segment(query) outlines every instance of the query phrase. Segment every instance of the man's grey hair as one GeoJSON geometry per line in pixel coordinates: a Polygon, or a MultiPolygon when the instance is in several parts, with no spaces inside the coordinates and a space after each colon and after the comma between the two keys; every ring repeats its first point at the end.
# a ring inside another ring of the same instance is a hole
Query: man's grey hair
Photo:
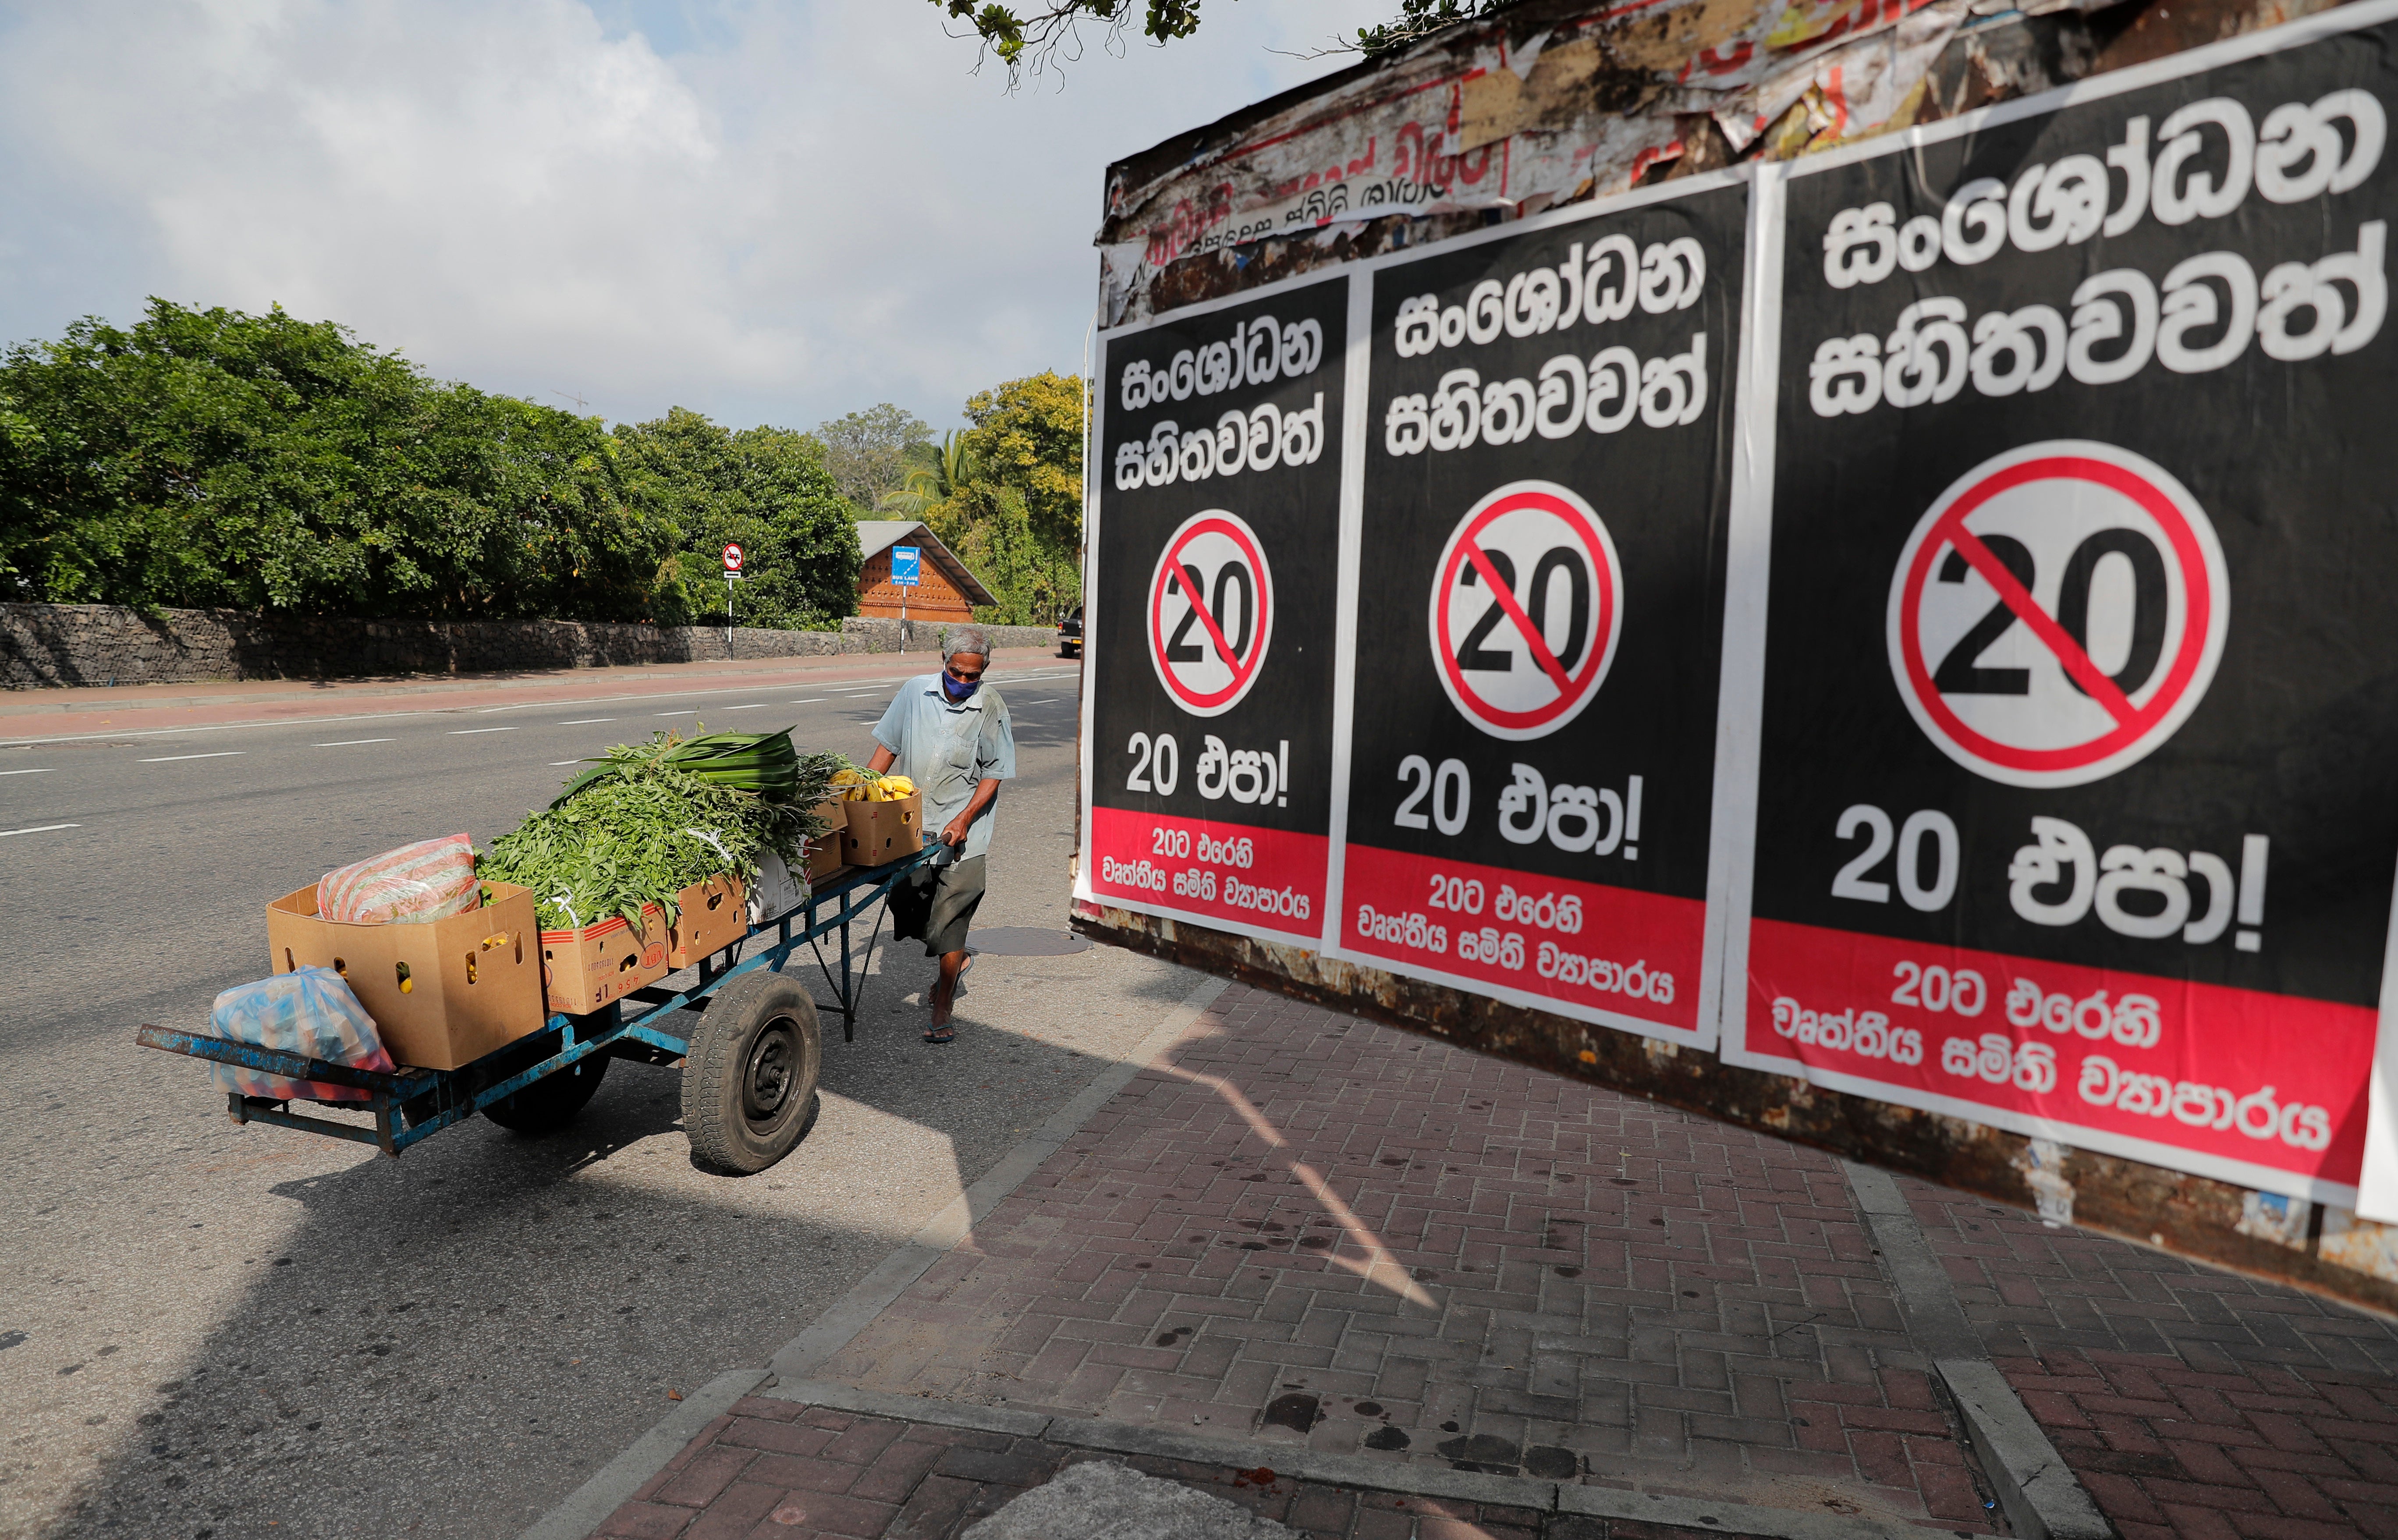
{"type": "Polygon", "coordinates": [[[986,632],[978,626],[967,625],[948,629],[944,639],[941,658],[945,665],[958,655],[975,655],[990,660],[990,645],[986,632]]]}

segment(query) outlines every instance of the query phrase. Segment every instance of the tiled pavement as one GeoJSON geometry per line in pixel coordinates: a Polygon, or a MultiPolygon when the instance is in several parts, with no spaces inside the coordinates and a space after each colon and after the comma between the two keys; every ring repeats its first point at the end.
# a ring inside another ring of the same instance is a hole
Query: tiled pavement
{"type": "MultiPolygon", "coordinates": [[[[1250,1440],[1263,1465],[1289,1444],[1445,1470],[1460,1467],[1833,1515],[1909,1520],[1958,1533],[2000,1528],[1989,1491],[1913,1343],[1836,1160],[1798,1146],[1259,992],[1232,989],[1161,1068],[1142,1074],[814,1376],[857,1388],[1250,1440]]],[[[1989,1352],[2125,1536],[2308,1536],[2398,1532],[2398,1331],[2337,1306],[1906,1180],[1900,1183],[1989,1352]]],[[[667,1512],[700,1484],[654,1483],[638,1533],[733,1533],[729,1493],[774,1482],[727,1476],[715,1499],[667,1512]]],[[[733,1461],[722,1425],[685,1452],[713,1472],[733,1461]]],[[[1459,1515],[1452,1534],[1509,1533],[1504,1519],[1459,1515]]],[[[1345,1534],[1396,1498],[1356,1499],[1345,1534]]],[[[922,1427],[892,1436],[900,1446],[964,1437],[922,1427]]],[[[792,1533],[765,1513],[755,1533],[792,1533]]]]}
{"type": "Polygon", "coordinates": [[[716,1422],[598,1532],[613,1540],[793,1540],[817,1535],[873,1540],[944,1540],[1075,1461],[1110,1458],[1232,1500],[1317,1540],[1690,1540],[1691,1532],[1618,1523],[1610,1533],[1587,1520],[1556,1521],[1532,1510],[1360,1491],[1293,1479],[1266,1467],[1237,1468],[1138,1456],[1101,1455],[1039,1439],[846,1413],[765,1398],[750,1398],[716,1422]]]}
{"type": "Polygon", "coordinates": [[[2357,1534],[2398,1537],[2398,1326],[2297,1290],[2230,1274],[2087,1232],[2046,1228],[2028,1215],[1904,1178],[1899,1182],[1992,1357],[2102,1509],[2129,1540],[2160,1540],[2168,1535],[2313,1540],[2357,1534]]]}
{"type": "Polygon", "coordinates": [[[1233,990],[1209,1012],[1214,1032],[1187,1040],[1166,1073],[1143,1075],[817,1376],[885,1392],[1024,1408],[1424,1462],[1589,1480],[1771,1506],[1988,1525],[1988,1509],[1879,1270],[1837,1161],[1820,1153],[1260,992],[1233,990]]]}

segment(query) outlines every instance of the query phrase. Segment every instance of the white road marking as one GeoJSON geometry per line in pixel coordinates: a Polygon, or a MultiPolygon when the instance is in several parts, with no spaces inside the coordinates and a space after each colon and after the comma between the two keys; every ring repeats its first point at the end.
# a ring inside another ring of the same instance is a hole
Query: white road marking
{"type": "Polygon", "coordinates": [[[139,763],[167,763],[219,757],[237,757],[247,751],[233,750],[160,757],[142,760],[139,763]]]}
{"type": "Polygon", "coordinates": [[[570,760],[562,762],[550,762],[549,767],[559,767],[586,763],[581,760],[570,760]]]}
{"type": "Polygon", "coordinates": [[[333,742],[315,744],[316,747],[342,747],[385,743],[397,740],[385,737],[379,737],[358,740],[341,740],[333,742]]]}
{"type": "Polygon", "coordinates": [[[51,773],[51,767],[42,767],[0,771],[0,776],[10,776],[27,774],[51,773]]]}
{"type": "Polygon", "coordinates": [[[761,709],[769,703],[752,703],[745,705],[727,707],[723,709],[734,710],[761,709]]]}
{"type": "Polygon", "coordinates": [[[15,835],[79,828],[83,826],[76,823],[63,823],[52,825],[29,827],[21,829],[0,831],[0,837],[7,837],[15,835]]]}
{"type": "Polygon", "coordinates": [[[482,729],[451,730],[448,736],[461,736],[518,730],[514,724],[482,729]]]}
{"type": "Polygon", "coordinates": [[[573,725],[612,723],[616,719],[607,718],[598,719],[576,719],[554,723],[554,725],[573,725]]]}
{"type": "Polygon", "coordinates": [[[656,712],[653,714],[659,716],[671,716],[688,714],[696,714],[696,708],[656,712]]]}

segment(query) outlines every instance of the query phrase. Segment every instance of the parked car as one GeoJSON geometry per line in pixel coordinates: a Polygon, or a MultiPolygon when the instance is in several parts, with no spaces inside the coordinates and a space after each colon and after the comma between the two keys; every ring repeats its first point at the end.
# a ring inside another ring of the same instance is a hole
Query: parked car
{"type": "Polygon", "coordinates": [[[1080,658],[1083,655],[1083,636],[1084,610],[1080,604],[1070,613],[1060,613],[1058,623],[1059,656],[1080,658]]]}

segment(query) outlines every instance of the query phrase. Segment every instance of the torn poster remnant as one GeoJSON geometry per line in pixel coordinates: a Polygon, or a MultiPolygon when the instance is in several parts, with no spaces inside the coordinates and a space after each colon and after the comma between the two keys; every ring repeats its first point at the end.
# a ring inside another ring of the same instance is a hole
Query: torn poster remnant
{"type": "MultiPolygon", "coordinates": [[[[1714,0],[1644,0],[1609,5],[1535,0],[1486,21],[1455,27],[1405,52],[1230,117],[1111,168],[1106,218],[1096,239],[1103,253],[1103,325],[1148,315],[1152,285],[1170,263],[1257,242],[1328,232],[1388,215],[1533,214],[1554,204],[1622,192],[1688,152],[1692,133],[1716,128],[1733,155],[1747,151],[1767,128],[1801,105],[1801,142],[1812,149],[1912,123],[1933,62],[1985,0],[1798,0],[1780,6],[1714,0]]],[[[2110,0],[2042,0],[2045,8],[2091,9],[2110,0]]]]}

